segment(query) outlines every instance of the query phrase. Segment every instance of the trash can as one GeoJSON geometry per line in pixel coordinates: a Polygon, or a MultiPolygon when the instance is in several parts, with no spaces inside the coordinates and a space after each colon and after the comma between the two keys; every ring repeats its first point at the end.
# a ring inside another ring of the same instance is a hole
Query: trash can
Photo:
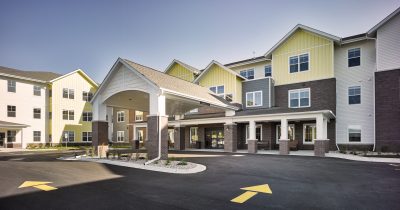
{"type": "Polygon", "coordinates": [[[201,149],[201,143],[202,142],[198,141],[196,143],[196,149],[201,149]]]}

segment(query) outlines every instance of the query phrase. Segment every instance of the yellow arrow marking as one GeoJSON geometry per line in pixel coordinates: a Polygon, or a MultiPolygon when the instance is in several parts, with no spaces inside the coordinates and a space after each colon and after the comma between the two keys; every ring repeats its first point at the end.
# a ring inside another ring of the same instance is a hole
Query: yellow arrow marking
{"type": "Polygon", "coordinates": [[[231,200],[231,202],[239,203],[243,203],[259,193],[273,194],[268,184],[263,184],[265,185],[250,186],[252,187],[239,188],[247,191],[231,200]]]}
{"type": "Polygon", "coordinates": [[[32,181],[25,181],[25,182],[18,187],[18,188],[33,187],[34,187],[41,190],[46,191],[56,190],[57,188],[47,185],[48,184],[52,183],[53,182],[48,182],[32,181]]]}

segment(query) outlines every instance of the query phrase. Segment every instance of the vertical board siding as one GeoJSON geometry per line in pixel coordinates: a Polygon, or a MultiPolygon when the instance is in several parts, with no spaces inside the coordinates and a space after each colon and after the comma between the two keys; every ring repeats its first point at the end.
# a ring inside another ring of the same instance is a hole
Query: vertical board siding
{"type": "Polygon", "coordinates": [[[394,17],[388,22],[380,28],[378,29],[377,34],[377,67],[378,71],[396,69],[400,68],[400,14],[394,17]]]}
{"type": "Polygon", "coordinates": [[[363,41],[341,46],[335,48],[335,74],[337,81],[336,92],[337,101],[336,120],[337,124],[336,129],[337,144],[344,144],[349,143],[348,138],[348,129],[349,125],[360,125],[362,130],[361,144],[372,144],[374,141],[374,96],[373,89],[375,65],[375,52],[374,41],[370,40],[371,41],[363,41]],[[348,50],[354,48],[361,48],[361,65],[356,67],[348,67],[348,50]],[[348,100],[348,88],[352,86],[361,86],[361,104],[357,104],[349,105],[348,100]]]}
{"type": "Polygon", "coordinates": [[[333,42],[325,38],[300,29],[295,33],[284,43],[272,53],[272,61],[273,77],[275,81],[275,85],[280,85],[308,81],[330,78],[334,77],[333,64],[333,42]],[[309,69],[308,71],[293,73],[289,73],[289,57],[296,55],[302,54],[305,53],[309,53],[309,69]]]}
{"type": "Polygon", "coordinates": [[[193,72],[189,70],[181,65],[177,63],[175,63],[168,72],[167,74],[168,74],[175,77],[191,82],[195,79],[194,76],[193,72]]]}
{"type": "Polygon", "coordinates": [[[204,76],[200,79],[199,84],[200,85],[206,87],[216,86],[220,85],[224,85],[225,87],[225,94],[232,94],[233,96],[233,102],[240,103],[241,103],[241,91],[237,91],[238,86],[241,86],[241,84],[237,84],[237,80],[236,78],[237,76],[229,72],[214,64],[213,65],[204,76]]]}

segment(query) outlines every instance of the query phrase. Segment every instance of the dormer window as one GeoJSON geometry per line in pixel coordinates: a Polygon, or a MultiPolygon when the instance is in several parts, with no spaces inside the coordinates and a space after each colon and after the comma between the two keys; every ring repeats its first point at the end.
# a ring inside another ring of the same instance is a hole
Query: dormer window
{"type": "Polygon", "coordinates": [[[248,70],[244,70],[240,71],[240,75],[250,80],[253,79],[254,79],[254,69],[246,69],[248,70]]]}

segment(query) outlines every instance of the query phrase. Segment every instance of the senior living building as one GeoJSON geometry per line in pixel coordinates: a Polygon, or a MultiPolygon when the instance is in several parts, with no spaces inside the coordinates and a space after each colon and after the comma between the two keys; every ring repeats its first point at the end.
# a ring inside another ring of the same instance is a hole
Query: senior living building
{"type": "Polygon", "coordinates": [[[213,60],[203,69],[198,69],[177,59],[173,60],[163,73],[159,71],[125,59],[118,59],[101,85],[92,102],[94,107],[93,135],[95,145],[106,144],[110,141],[126,142],[139,139],[148,150],[149,158],[164,157],[170,147],[180,150],[192,148],[211,149],[222,149],[233,152],[241,148],[253,153],[260,149],[279,149],[281,154],[288,154],[291,149],[313,149],[316,155],[321,156],[330,150],[346,149],[390,151],[400,151],[399,97],[400,51],[400,8],[367,32],[349,37],[339,37],[304,25],[298,24],[262,56],[225,64],[213,60]],[[120,128],[114,124],[118,121],[128,123],[120,128]],[[138,110],[140,114],[137,120],[134,116],[138,110]]]}

